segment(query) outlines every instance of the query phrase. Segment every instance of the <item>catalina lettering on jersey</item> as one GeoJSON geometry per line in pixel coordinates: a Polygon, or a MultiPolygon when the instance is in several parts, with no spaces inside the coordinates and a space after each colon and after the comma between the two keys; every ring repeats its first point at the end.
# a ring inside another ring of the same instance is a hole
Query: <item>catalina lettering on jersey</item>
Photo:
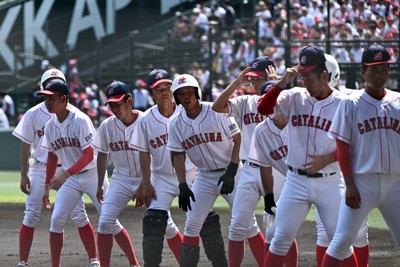
{"type": "Polygon", "coordinates": [[[301,126],[307,127],[311,127],[323,130],[324,131],[328,132],[332,122],[331,121],[321,117],[307,114],[302,114],[304,115],[293,115],[291,119],[292,126],[297,127],[303,127],[301,126]]]}
{"type": "Polygon", "coordinates": [[[168,135],[166,134],[162,134],[164,135],[159,136],[154,139],[150,139],[150,141],[149,142],[151,146],[155,149],[159,147],[163,146],[167,144],[168,135]]]}
{"type": "Polygon", "coordinates": [[[51,145],[55,151],[56,151],[62,148],[69,147],[81,147],[79,140],[75,138],[65,137],[54,140],[55,141],[51,143],[51,145]]]}
{"type": "Polygon", "coordinates": [[[197,145],[199,145],[203,143],[216,142],[222,142],[222,135],[220,132],[216,133],[212,133],[202,133],[194,135],[188,138],[182,142],[182,145],[186,151],[193,147],[197,145]]]}
{"type": "Polygon", "coordinates": [[[255,123],[257,124],[263,121],[267,117],[263,115],[258,113],[248,113],[244,115],[243,119],[243,123],[246,125],[253,123],[255,123]]]}
{"type": "Polygon", "coordinates": [[[284,145],[272,151],[270,151],[270,157],[276,161],[280,160],[285,157],[287,156],[288,150],[287,145],[284,145]]]}
{"type": "Polygon", "coordinates": [[[358,128],[361,135],[368,132],[379,129],[391,129],[396,132],[400,134],[399,120],[394,118],[389,118],[385,116],[383,117],[373,117],[363,121],[362,123],[358,123],[358,128]]]}
{"type": "Polygon", "coordinates": [[[109,147],[113,152],[125,150],[131,150],[136,151],[136,149],[131,148],[128,141],[117,141],[115,142],[111,142],[109,143],[109,147]]]}

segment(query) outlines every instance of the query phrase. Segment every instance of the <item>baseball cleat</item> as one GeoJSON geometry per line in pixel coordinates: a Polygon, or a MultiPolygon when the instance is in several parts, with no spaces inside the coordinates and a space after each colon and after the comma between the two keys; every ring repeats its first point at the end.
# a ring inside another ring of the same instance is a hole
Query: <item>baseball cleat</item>
{"type": "Polygon", "coordinates": [[[92,258],[90,261],[90,265],[88,266],[93,267],[100,267],[100,263],[98,259],[96,258],[92,258]]]}
{"type": "Polygon", "coordinates": [[[26,264],[25,261],[20,261],[17,266],[18,267],[24,267],[28,266],[27,262],[26,264]]]}

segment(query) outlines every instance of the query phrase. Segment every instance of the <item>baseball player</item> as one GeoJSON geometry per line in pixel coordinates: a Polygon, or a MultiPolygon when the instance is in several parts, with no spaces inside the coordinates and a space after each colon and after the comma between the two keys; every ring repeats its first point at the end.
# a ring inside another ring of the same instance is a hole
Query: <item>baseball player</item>
{"type": "MultiPolygon", "coordinates": [[[[138,186],[141,182],[141,171],[139,163],[139,152],[129,147],[129,142],[131,138],[138,119],[143,112],[136,110],[132,110],[132,97],[129,87],[124,83],[120,81],[115,81],[108,85],[106,92],[107,102],[114,115],[108,118],[101,123],[92,143],[92,146],[97,153],[97,171],[98,175],[97,198],[100,203],[103,203],[99,220],[97,239],[100,263],[102,267],[110,267],[111,254],[113,243],[113,227],[118,217],[125,208],[131,199],[136,199],[136,206],[142,206],[142,188],[138,186]],[[112,175],[110,184],[104,197],[104,190],[103,186],[109,154],[115,167],[112,175]]],[[[128,258],[130,266],[140,266],[135,254],[129,234],[124,227],[120,232],[114,235],[117,242],[128,258]]]]}
{"type": "MultiPolygon", "coordinates": [[[[199,234],[207,214],[212,207],[217,197],[221,194],[232,208],[234,198],[235,180],[239,164],[240,130],[233,118],[214,112],[208,103],[199,101],[201,97],[201,89],[196,79],[192,75],[184,74],[175,78],[172,85],[172,91],[176,103],[182,105],[183,109],[171,119],[169,126],[169,133],[167,146],[171,153],[172,161],[176,171],[179,182],[179,205],[187,214],[183,241],[181,249],[180,266],[197,266],[199,259],[199,234]],[[196,178],[191,191],[186,181],[185,158],[186,154],[197,168],[196,178]]],[[[225,260],[213,266],[227,266],[225,260]]]]}
{"type": "MultiPolygon", "coordinates": [[[[272,109],[276,106],[276,114],[283,114],[288,120],[288,152],[286,162],[289,170],[286,176],[285,185],[281,194],[276,212],[276,230],[263,266],[283,266],[286,255],[294,239],[312,204],[317,208],[329,240],[333,237],[336,226],[341,195],[344,189],[344,182],[337,162],[327,164],[323,161],[315,161],[314,156],[335,154],[336,148],[335,142],[330,139],[327,134],[338,105],[344,96],[339,92],[331,88],[328,83],[329,77],[325,64],[326,59],[322,50],[314,46],[307,46],[300,51],[299,64],[292,68],[288,68],[278,84],[265,94],[260,103],[258,111],[263,114],[273,114],[272,109]],[[299,74],[301,75],[306,88],[297,88],[283,91],[281,90],[299,74]]],[[[355,257],[350,258],[355,261],[355,257]]]]}
{"type": "MultiPolygon", "coordinates": [[[[53,115],[46,107],[44,102],[42,102],[27,111],[13,132],[14,136],[21,140],[20,160],[21,176],[20,187],[21,191],[27,195],[24,219],[20,229],[19,244],[20,261],[17,267],[23,267],[28,266],[28,260],[30,251],[32,244],[35,228],[39,220],[43,206],[42,199],[44,193],[47,155],[47,152],[41,148],[45,124],[50,120],[53,115]],[[28,164],[29,166],[29,175],[28,172],[28,164]]],[[[71,214],[71,218],[77,228],[82,238],[84,238],[84,232],[89,221],[85,209],[83,199],[80,200],[71,214]]],[[[41,76],[40,87],[42,91],[48,82],[54,79],[60,79],[65,81],[65,77],[63,73],[57,69],[49,69],[41,76]]],[[[56,171],[61,171],[61,165],[58,165],[56,171]]]]}
{"type": "MultiPolygon", "coordinates": [[[[173,100],[171,88],[172,80],[167,71],[160,69],[156,69],[149,73],[148,79],[149,91],[157,105],[146,112],[143,117],[139,120],[137,130],[132,138],[131,145],[140,151],[141,164],[143,175],[143,185],[145,202],[148,208],[143,222],[145,242],[143,244],[144,258],[145,264],[156,265],[160,264],[162,251],[162,243],[164,232],[169,246],[178,261],[180,260],[180,250],[183,237],[174,223],[171,217],[169,209],[172,199],[179,194],[176,173],[170,161],[166,160],[170,158],[169,153],[166,148],[166,138],[168,135],[168,123],[172,116],[182,110],[182,106],[177,106],[173,100]],[[160,227],[165,223],[165,211],[168,211],[168,219],[166,223],[166,230],[160,227]],[[163,215],[162,220],[157,218],[158,215],[163,215]]],[[[215,211],[210,211],[207,217],[200,232],[205,252],[209,260],[214,264],[218,264],[222,257],[225,259],[223,240],[220,229],[219,216],[215,211]],[[218,252],[222,250],[222,254],[218,252]]],[[[193,164],[188,160],[185,162],[187,170],[186,176],[188,184],[190,188],[196,171],[193,164]]]]}
{"type": "MultiPolygon", "coordinates": [[[[357,236],[353,244],[354,253],[357,259],[358,267],[368,267],[369,250],[368,231],[368,218],[366,217],[361,226],[357,236]]],[[[329,54],[325,54],[326,62],[326,66],[329,76],[329,85],[334,88],[347,95],[351,97],[361,93],[361,90],[355,90],[341,87],[340,89],[338,86],[338,82],[340,78],[340,70],[339,65],[337,61],[333,56],[329,54]]],[[[322,266],[323,258],[327,249],[329,245],[329,241],[327,237],[321,221],[317,219],[317,227],[320,231],[317,231],[318,236],[316,253],[318,266],[322,266]]]]}
{"type": "Polygon", "coordinates": [[[352,98],[344,100],[341,104],[333,120],[330,132],[337,142],[339,162],[346,182],[346,192],[341,202],[338,226],[332,241],[324,257],[323,266],[338,266],[346,259],[352,256],[351,245],[355,238],[355,234],[370,211],[374,208],[378,208],[382,214],[391,232],[396,245],[400,245],[400,215],[397,211],[400,198],[400,181],[399,177],[400,169],[398,162],[400,151],[396,145],[400,141],[399,137],[400,97],[398,93],[385,88],[389,75],[391,59],[387,49],[379,45],[371,45],[363,52],[361,73],[365,81],[365,87],[360,94],[352,98]],[[376,144],[375,153],[370,153],[370,146],[376,144]]]}
{"type": "Polygon", "coordinates": [[[253,61],[249,67],[242,71],[240,75],[224,90],[214,103],[212,107],[214,111],[224,113],[235,118],[241,131],[242,138],[240,152],[240,160],[244,163],[236,193],[235,200],[232,209],[232,217],[229,229],[229,237],[228,250],[229,266],[240,266],[244,255],[245,246],[244,239],[248,238],[249,245],[259,266],[262,266],[264,261],[265,241],[264,237],[257,224],[254,211],[260,197],[259,190],[247,186],[253,179],[256,183],[260,180],[259,175],[259,169],[257,164],[247,164],[247,158],[252,134],[257,124],[263,121],[265,117],[257,112],[257,108],[260,97],[261,86],[273,76],[275,76],[275,66],[268,56],[260,56],[253,61]],[[256,94],[230,98],[237,88],[250,79],[251,84],[255,90],[256,94]],[[252,236],[246,236],[247,233],[252,236]],[[255,191],[250,190],[255,189],[255,191]]]}
{"type": "MultiPolygon", "coordinates": [[[[63,231],[67,218],[81,198],[84,192],[88,194],[99,214],[101,210],[101,204],[96,200],[97,185],[98,183],[96,171],[96,156],[91,146],[92,140],[96,132],[90,118],[76,108],[71,108],[68,102],[68,88],[65,82],[59,79],[50,81],[46,86],[44,91],[37,93],[45,96],[45,104],[48,111],[56,114],[46,124],[44,130],[44,136],[41,147],[49,151],[46,166],[46,174],[45,189],[43,199],[43,205],[48,208],[51,208],[49,197],[50,195],[50,189],[58,190],[57,198],[51,218],[50,233],[50,244],[52,267],[59,267],[61,263],[61,252],[64,238],[63,231]],[[63,170],[60,174],[54,176],[57,162],[61,163],[63,170]]],[[[89,255],[90,266],[95,267],[100,265],[96,257],[96,249],[93,228],[89,221],[85,227],[84,236],[84,245],[89,255]]],[[[117,220],[114,227],[114,233],[119,233],[122,227],[117,220]]],[[[108,185],[107,179],[104,183],[108,185]]]]}
{"type": "MultiPolygon", "coordinates": [[[[148,84],[150,93],[157,105],[147,110],[139,120],[130,142],[132,148],[139,150],[140,165],[143,173],[142,184],[145,203],[148,208],[143,219],[143,255],[145,266],[159,266],[162,260],[163,241],[165,236],[170,247],[178,262],[180,258],[180,249],[183,238],[179,230],[173,221],[170,212],[170,207],[173,200],[179,194],[176,174],[170,159],[169,153],[166,147],[168,134],[168,123],[171,117],[176,114],[181,110],[181,106],[177,106],[173,101],[171,87],[172,81],[167,71],[160,69],[155,69],[148,74],[148,84]]],[[[189,160],[186,164],[186,182],[191,186],[195,173],[195,167],[189,160]]]]}

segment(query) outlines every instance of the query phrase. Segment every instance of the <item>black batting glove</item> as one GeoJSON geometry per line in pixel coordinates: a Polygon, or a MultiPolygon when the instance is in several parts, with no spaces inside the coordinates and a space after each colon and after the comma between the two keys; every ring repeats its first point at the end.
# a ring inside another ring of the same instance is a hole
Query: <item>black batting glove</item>
{"type": "Polygon", "coordinates": [[[195,198],[193,193],[191,189],[188,187],[187,183],[180,183],[179,186],[179,199],[178,204],[179,202],[179,208],[183,208],[181,209],[186,212],[189,210],[191,210],[190,197],[194,203],[195,202],[195,198]]]}
{"type": "Polygon", "coordinates": [[[220,178],[218,181],[217,186],[218,186],[222,183],[223,183],[221,187],[220,193],[226,195],[227,195],[233,192],[234,189],[235,177],[238,168],[238,164],[234,163],[231,162],[228,166],[225,172],[220,178]]]}
{"type": "Polygon", "coordinates": [[[271,215],[275,215],[276,214],[272,211],[272,207],[275,207],[276,209],[276,205],[274,199],[274,195],[273,193],[269,193],[264,196],[264,203],[265,207],[264,208],[265,212],[266,212],[271,215]]]}

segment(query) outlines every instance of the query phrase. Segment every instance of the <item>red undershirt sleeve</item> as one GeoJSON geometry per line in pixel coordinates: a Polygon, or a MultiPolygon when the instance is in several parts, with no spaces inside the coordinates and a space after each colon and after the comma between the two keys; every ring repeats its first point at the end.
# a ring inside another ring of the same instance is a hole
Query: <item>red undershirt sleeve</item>
{"type": "Polygon", "coordinates": [[[282,87],[281,89],[277,83],[275,86],[271,88],[268,92],[263,95],[259,104],[258,105],[258,112],[263,115],[268,115],[273,114],[273,110],[276,104],[277,99],[280,93],[283,89],[282,87]]]}
{"type": "Polygon", "coordinates": [[[94,155],[94,151],[92,147],[91,146],[83,150],[83,154],[79,160],[71,167],[67,170],[70,175],[73,175],[79,172],[87,165],[93,160],[94,155]]]}
{"type": "Polygon", "coordinates": [[[56,170],[58,162],[58,157],[54,154],[52,152],[48,152],[48,156],[46,166],[46,177],[45,184],[47,185],[49,184],[51,179],[54,177],[56,170]]]}
{"type": "Polygon", "coordinates": [[[352,174],[352,163],[351,158],[350,145],[340,140],[336,139],[337,149],[337,155],[340,167],[344,177],[345,176],[352,174]]]}

